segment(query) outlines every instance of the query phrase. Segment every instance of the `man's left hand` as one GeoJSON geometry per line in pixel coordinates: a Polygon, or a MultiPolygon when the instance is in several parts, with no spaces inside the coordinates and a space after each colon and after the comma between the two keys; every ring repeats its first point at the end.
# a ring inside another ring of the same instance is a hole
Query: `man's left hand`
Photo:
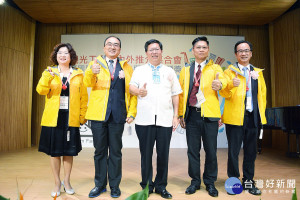
{"type": "Polygon", "coordinates": [[[219,79],[219,73],[217,73],[216,76],[215,80],[212,81],[212,89],[216,91],[220,90],[222,85],[221,81],[219,79]]]}
{"type": "Polygon", "coordinates": [[[130,117],[127,117],[126,120],[126,121],[129,125],[134,119],[130,117]]]}

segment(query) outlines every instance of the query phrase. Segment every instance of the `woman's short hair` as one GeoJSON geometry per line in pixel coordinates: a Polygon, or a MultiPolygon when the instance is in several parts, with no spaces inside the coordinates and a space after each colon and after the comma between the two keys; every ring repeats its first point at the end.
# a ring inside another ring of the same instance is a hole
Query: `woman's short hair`
{"type": "Polygon", "coordinates": [[[70,55],[70,66],[72,66],[76,64],[78,59],[78,55],[77,57],[76,53],[71,44],[67,43],[61,43],[59,44],[58,44],[54,47],[52,52],[50,56],[50,60],[53,64],[58,65],[57,56],[57,54],[60,48],[65,47],[67,48],[70,55]]]}

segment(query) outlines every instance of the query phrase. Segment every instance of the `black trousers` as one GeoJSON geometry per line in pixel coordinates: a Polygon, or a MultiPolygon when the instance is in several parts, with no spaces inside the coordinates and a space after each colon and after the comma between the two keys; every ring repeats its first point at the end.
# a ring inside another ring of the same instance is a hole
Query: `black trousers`
{"type": "Polygon", "coordinates": [[[258,128],[254,124],[254,113],[245,112],[244,121],[243,126],[238,126],[226,124],[226,132],[228,143],[228,162],[227,171],[228,177],[235,177],[240,178],[239,167],[239,153],[243,142],[244,155],[243,162],[243,180],[253,180],[254,174],[255,163],[257,151],[257,142],[258,128]]]}
{"type": "Polygon", "coordinates": [[[163,127],[154,125],[144,126],[139,125],[135,125],[137,135],[139,140],[139,144],[141,157],[141,170],[142,180],[140,184],[144,189],[149,181],[149,190],[153,190],[155,188],[156,191],[160,191],[166,188],[167,184],[168,171],[169,151],[170,144],[172,133],[172,127],[163,127]],[[152,160],[154,144],[156,141],[157,163],[157,172],[154,183],[152,180],[153,176],[153,171],[152,160]]]}
{"type": "Polygon", "coordinates": [[[201,117],[201,113],[197,112],[195,108],[190,107],[186,122],[186,132],[188,151],[187,153],[188,157],[188,172],[190,177],[192,178],[191,183],[192,185],[199,186],[201,185],[200,165],[200,161],[201,139],[202,139],[203,144],[205,152],[205,161],[203,177],[204,184],[207,185],[213,184],[217,179],[218,170],[217,155],[217,145],[218,125],[218,121],[212,121],[206,118],[201,117]]]}
{"type": "Polygon", "coordinates": [[[124,123],[121,124],[112,122],[111,117],[107,122],[91,121],[91,126],[93,137],[93,142],[95,149],[94,155],[95,173],[95,185],[99,187],[106,186],[107,184],[107,176],[108,174],[109,183],[110,187],[118,187],[121,181],[122,173],[122,151],[121,153],[122,145],[122,136],[124,128],[124,123]]]}

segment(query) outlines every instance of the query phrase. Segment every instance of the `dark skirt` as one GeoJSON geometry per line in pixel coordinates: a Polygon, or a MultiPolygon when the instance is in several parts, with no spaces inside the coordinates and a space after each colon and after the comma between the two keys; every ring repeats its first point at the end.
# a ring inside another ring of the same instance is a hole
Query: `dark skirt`
{"type": "Polygon", "coordinates": [[[58,116],[57,127],[50,127],[42,126],[38,151],[43,152],[53,157],[66,156],[77,156],[78,154],[82,149],[80,134],[79,127],[68,127],[68,112],[60,110],[58,116]],[[70,136],[68,141],[68,139],[67,132],[70,131],[70,136]]]}

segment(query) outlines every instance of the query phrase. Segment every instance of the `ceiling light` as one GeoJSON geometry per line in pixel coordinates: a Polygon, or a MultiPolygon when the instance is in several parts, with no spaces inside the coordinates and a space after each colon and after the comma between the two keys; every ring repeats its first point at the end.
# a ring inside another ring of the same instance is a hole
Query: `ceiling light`
{"type": "Polygon", "coordinates": [[[5,0],[0,0],[0,5],[4,4],[5,0]]]}

